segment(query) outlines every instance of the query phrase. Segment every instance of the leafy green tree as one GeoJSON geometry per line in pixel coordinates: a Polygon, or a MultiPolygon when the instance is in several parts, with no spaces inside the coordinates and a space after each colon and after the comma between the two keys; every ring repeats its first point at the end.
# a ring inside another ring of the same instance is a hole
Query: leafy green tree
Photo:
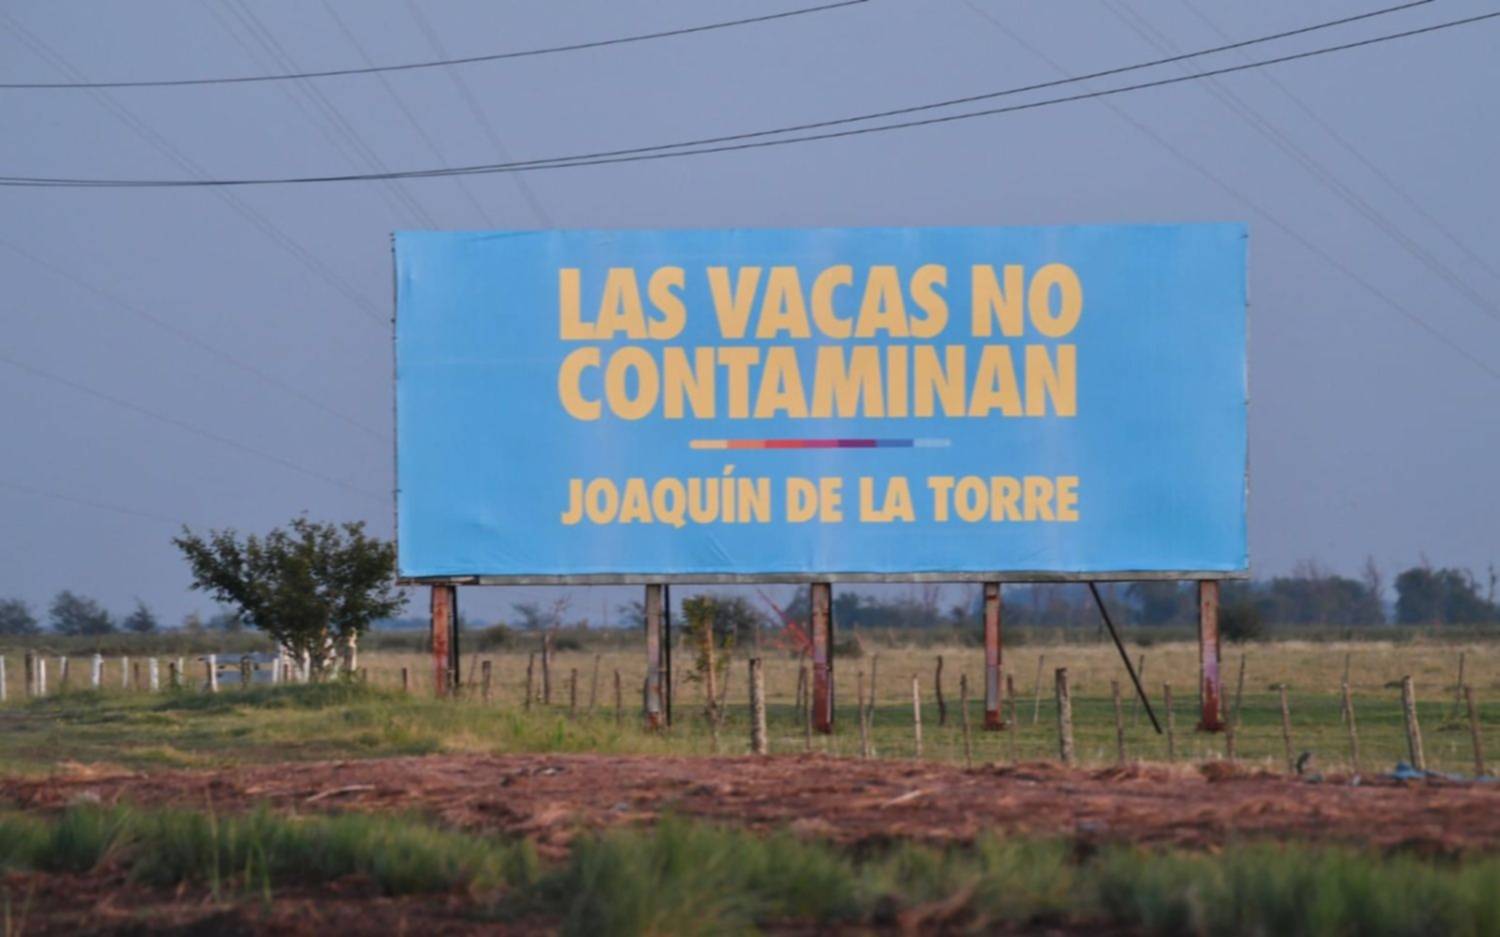
{"type": "Polygon", "coordinates": [[[204,627],[208,630],[226,633],[238,633],[243,630],[244,624],[240,615],[231,610],[221,610],[210,618],[204,627]]]}
{"type": "Polygon", "coordinates": [[[712,595],[695,595],[684,600],[681,607],[685,625],[685,642],[696,651],[693,669],[687,673],[687,680],[697,682],[706,681],[711,673],[716,682],[721,678],[729,663],[729,652],[735,644],[735,633],[727,628],[721,633],[718,626],[721,602],[719,597],[712,595]]]}
{"type": "Polygon", "coordinates": [[[1194,598],[1180,583],[1173,581],[1139,581],[1130,583],[1125,594],[1137,604],[1136,621],[1145,626],[1161,626],[1192,619],[1194,608],[1194,598]]]}
{"type": "Polygon", "coordinates": [[[0,600],[0,635],[13,636],[34,635],[40,632],[39,624],[26,603],[20,599],[0,600]]]}
{"type": "Polygon", "coordinates": [[[297,517],[285,528],[276,528],[261,538],[252,534],[242,538],[234,530],[212,531],[204,538],[186,529],[174,541],[190,565],[195,587],[234,609],[245,625],[261,629],[294,654],[307,656],[315,676],[322,677],[331,672],[339,649],[357,639],[376,620],[391,617],[407,602],[395,583],[395,548],[392,543],[365,535],[363,523],[324,524],[297,517]]]}
{"type": "Polygon", "coordinates": [[[110,615],[95,600],[77,595],[64,589],[53,598],[49,611],[52,628],[60,634],[75,636],[93,636],[114,633],[115,627],[110,615]]]}
{"type": "Polygon", "coordinates": [[[545,630],[551,623],[550,615],[538,604],[533,602],[512,603],[512,610],[517,620],[515,625],[522,630],[531,631],[538,631],[545,630]]]}
{"type": "Polygon", "coordinates": [[[158,628],[159,623],[155,615],[144,602],[138,599],[135,608],[122,622],[124,630],[142,634],[154,633],[158,628]]]}
{"type": "Polygon", "coordinates": [[[1396,577],[1395,584],[1397,595],[1396,611],[1398,623],[1407,624],[1467,624],[1500,620],[1500,607],[1480,596],[1474,578],[1467,571],[1453,568],[1431,568],[1423,566],[1410,568],[1396,577]]]}

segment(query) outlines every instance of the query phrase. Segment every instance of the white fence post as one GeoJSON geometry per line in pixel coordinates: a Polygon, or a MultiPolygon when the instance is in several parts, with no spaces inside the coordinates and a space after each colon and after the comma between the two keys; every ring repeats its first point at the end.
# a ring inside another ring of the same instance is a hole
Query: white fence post
{"type": "Polygon", "coordinates": [[[208,688],[210,692],[217,693],[219,689],[218,673],[217,666],[217,657],[213,653],[206,656],[206,662],[208,673],[208,688]]]}
{"type": "Polygon", "coordinates": [[[126,690],[130,689],[130,673],[129,660],[128,656],[121,656],[121,687],[126,690]]]}
{"type": "Polygon", "coordinates": [[[47,674],[45,658],[39,655],[36,659],[36,684],[38,697],[47,695],[47,674]]]}
{"type": "Polygon", "coordinates": [[[157,658],[153,657],[148,660],[149,686],[150,691],[154,693],[159,691],[160,685],[159,663],[157,658]]]}
{"type": "Polygon", "coordinates": [[[91,685],[95,690],[101,687],[103,675],[103,655],[95,653],[92,660],[91,679],[91,685]]]}
{"type": "Polygon", "coordinates": [[[8,692],[6,676],[6,661],[4,656],[0,656],[0,702],[5,702],[8,697],[8,692]]]}

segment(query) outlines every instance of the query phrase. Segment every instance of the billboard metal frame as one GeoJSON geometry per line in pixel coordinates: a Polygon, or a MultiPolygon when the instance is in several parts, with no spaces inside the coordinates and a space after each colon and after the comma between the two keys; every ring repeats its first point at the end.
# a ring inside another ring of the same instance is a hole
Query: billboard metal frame
{"type": "MultiPolygon", "coordinates": [[[[808,688],[812,722],[820,733],[832,733],[834,711],[832,586],[836,583],[919,583],[994,584],[994,590],[985,588],[982,627],[984,632],[986,683],[984,729],[1005,729],[1000,702],[1002,584],[1088,584],[1100,582],[1164,581],[1197,582],[1200,731],[1222,732],[1219,617],[1221,583],[1250,579],[1248,556],[1244,570],[979,571],[951,572],[826,572],[648,574],[628,573],[397,576],[397,584],[404,587],[431,587],[435,688],[439,696],[454,696],[461,683],[458,654],[458,586],[595,585],[637,585],[645,587],[647,671],[643,710],[647,726],[656,730],[670,724],[671,707],[669,585],[807,585],[811,590],[812,619],[808,623],[814,643],[813,685],[808,688]]],[[[393,528],[399,545],[399,428],[397,397],[393,391],[391,404],[393,421],[393,528]]],[[[392,234],[391,386],[395,387],[398,368],[395,238],[392,234]]],[[[1250,495],[1249,450],[1246,439],[1244,475],[1245,511],[1250,495]]],[[[1127,656],[1124,663],[1140,691],[1139,682],[1127,656]]],[[[1096,590],[1094,594],[1107,623],[1109,616],[1096,590]]],[[[1249,309],[1247,282],[1246,329],[1249,309]]]]}

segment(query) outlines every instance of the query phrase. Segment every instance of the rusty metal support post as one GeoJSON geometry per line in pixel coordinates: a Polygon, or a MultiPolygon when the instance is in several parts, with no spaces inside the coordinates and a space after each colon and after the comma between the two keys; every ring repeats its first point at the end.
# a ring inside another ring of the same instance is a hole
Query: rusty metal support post
{"type": "Polygon", "coordinates": [[[1220,585],[1218,580],[1203,580],[1198,583],[1200,674],[1200,703],[1201,715],[1197,730],[1208,732],[1223,731],[1221,713],[1222,687],[1220,668],[1219,613],[1220,585]]]}
{"type": "Polygon", "coordinates": [[[644,700],[646,727],[653,730],[662,728],[664,724],[662,683],[663,637],[663,585],[648,583],[645,587],[644,608],[647,666],[644,700]]]}
{"type": "Polygon", "coordinates": [[[446,697],[455,692],[459,678],[459,649],[457,623],[457,587],[453,585],[435,585],[431,587],[430,620],[431,645],[433,657],[435,694],[439,697],[446,697]]]}
{"type": "Polygon", "coordinates": [[[1002,653],[1001,588],[999,582],[986,582],[983,587],[983,616],[985,663],[985,703],[984,730],[997,731],[1006,727],[1002,711],[1001,675],[1002,671],[1002,653]]]}
{"type": "Polygon", "coordinates": [[[813,582],[811,586],[810,598],[813,659],[812,686],[812,723],[815,730],[824,734],[832,734],[834,721],[833,634],[831,582],[813,582]]]}
{"type": "Polygon", "coordinates": [[[670,585],[665,583],[662,587],[662,635],[660,647],[660,684],[664,722],[669,727],[673,724],[674,680],[672,655],[673,643],[672,602],[670,585]]]}

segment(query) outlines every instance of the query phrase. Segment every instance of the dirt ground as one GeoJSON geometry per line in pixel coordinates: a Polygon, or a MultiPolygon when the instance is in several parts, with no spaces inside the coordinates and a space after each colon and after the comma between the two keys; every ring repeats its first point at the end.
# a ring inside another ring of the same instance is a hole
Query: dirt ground
{"type": "Polygon", "coordinates": [[[460,828],[529,837],[544,855],[561,855],[577,832],[654,821],[666,812],[761,830],[784,828],[850,845],[904,839],[935,843],[966,841],[982,831],[1210,848],[1235,839],[1267,838],[1359,844],[1442,853],[1494,852],[1500,845],[1500,785],[1437,781],[1403,782],[1376,778],[1309,780],[1238,769],[1220,761],[1199,767],[1134,766],[1100,770],[1072,770],[1044,763],[974,768],[914,762],[831,759],[822,756],[693,758],[587,755],[516,755],[512,756],[453,756],[270,765],[223,770],[109,774],[74,765],[49,778],[0,779],[0,802],[28,809],[54,809],[81,802],[169,805],[226,810],[262,804],[289,811],[396,811],[425,813],[460,828]]]}

